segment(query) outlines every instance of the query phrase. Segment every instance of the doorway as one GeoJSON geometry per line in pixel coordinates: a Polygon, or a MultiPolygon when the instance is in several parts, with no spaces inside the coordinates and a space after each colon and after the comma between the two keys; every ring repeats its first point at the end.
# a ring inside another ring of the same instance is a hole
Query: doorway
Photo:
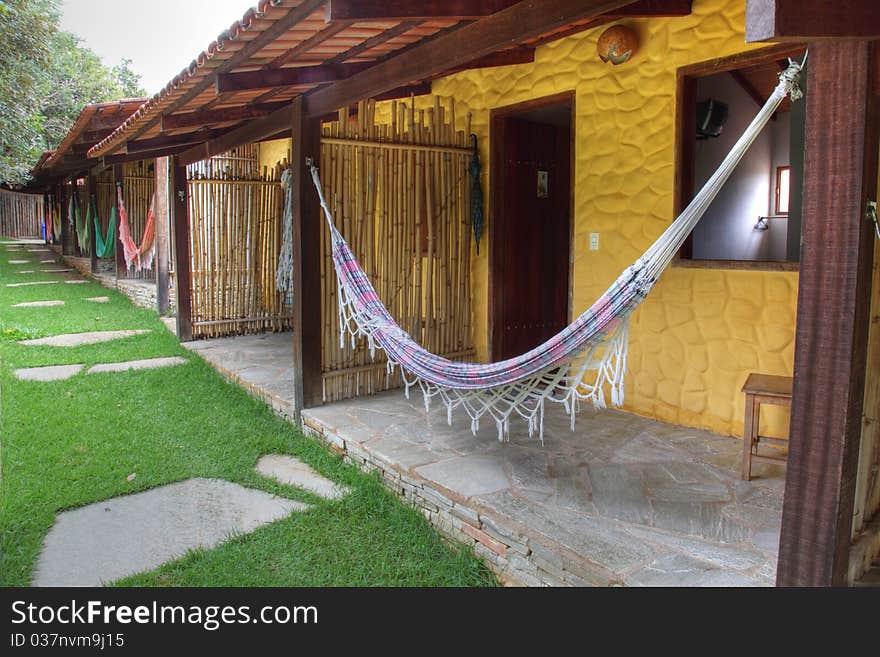
{"type": "Polygon", "coordinates": [[[572,198],[574,92],[570,92],[493,110],[490,119],[491,160],[490,164],[489,315],[489,343],[491,360],[498,361],[527,352],[563,329],[570,321],[572,198]]]}

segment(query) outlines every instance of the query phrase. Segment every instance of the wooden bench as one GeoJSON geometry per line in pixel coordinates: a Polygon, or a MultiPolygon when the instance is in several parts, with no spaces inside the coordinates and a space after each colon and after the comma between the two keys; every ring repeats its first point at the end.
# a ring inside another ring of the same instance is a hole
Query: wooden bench
{"type": "Polygon", "coordinates": [[[742,389],[745,394],[745,425],[743,445],[742,479],[747,481],[751,479],[751,461],[775,463],[786,463],[788,440],[759,436],[760,418],[760,405],[769,404],[791,407],[793,378],[789,377],[750,373],[742,389]],[[785,451],[772,449],[759,455],[758,450],[760,443],[786,446],[785,451]]]}

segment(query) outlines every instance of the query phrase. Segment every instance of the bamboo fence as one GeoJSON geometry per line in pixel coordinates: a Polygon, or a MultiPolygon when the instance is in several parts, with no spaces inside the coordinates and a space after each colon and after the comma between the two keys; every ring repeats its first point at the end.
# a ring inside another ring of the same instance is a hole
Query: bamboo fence
{"type": "Polygon", "coordinates": [[[260,171],[256,145],[250,145],[188,167],[188,188],[190,203],[190,227],[192,319],[194,337],[215,337],[291,328],[291,314],[283,296],[275,290],[276,272],[282,236],[283,195],[280,180],[285,163],[260,171]]]}
{"type": "MultiPolygon", "coordinates": [[[[414,339],[430,351],[456,360],[472,357],[470,265],[470,185],[468,176],[470,116],[466,131],[455,131],[455,107],[451,99],[448,108],[437,97],[427,110],[415,110],[413,101],[391,103],[391,124],[377,124],[375,101],[360,102],[356,117],[349,117],[347,109],[340,110],[336,121],[322,126],[321,168],[322,182],[337,228],[341,231],[393,317],[414,339]]],[[[387,374],[385,356],[378,351],[373,361],[363,339],[352,350],[350,343],[340,346],[337,310],[337,290],[327,231],[322,231],[321,285],[322,289],[322,364],[324,401],[332,401],[386,390],[400,385],[399,373],[387,374]]]]}
{"type": "MultiPolygon", "coordinates": [[[[140,245],[146,225],[146,219],[155,188],[154,166],[152,161],[138,161],[124,164],[122,185],[123,199],[128,216],[132,239],[136,245],[140,245]]],[[[145,280],[155,280],[154,266],[148,269],[138,270],[128,270],[121,274],[121,278],[145,280]]]]}
{"type": "Polygon", "coordinates": [[[25,194],[6,190],[0,190],[0,236],[12,238],[39,238],[41,234],[41,227],[44,211],[42,195],[25,194]]]}

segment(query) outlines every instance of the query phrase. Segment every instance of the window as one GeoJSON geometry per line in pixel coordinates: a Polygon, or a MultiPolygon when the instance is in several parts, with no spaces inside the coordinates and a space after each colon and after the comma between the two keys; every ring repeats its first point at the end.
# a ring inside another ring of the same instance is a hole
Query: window
{"type": "Polygon", "coordinates": [[[789,210],[791,166],[779,166],[776,170],[775,197],[775,215],[789,215],[789,210]]]}
{"type": "MultiPolygon", "coordinates": [[[[786,99],[749,150],[691,234],[679,254],[678,266],[768,269],[796,269],[800,253],[800,195],[803,155],[804,103],[793,104],[786,99]]],[[[785,49],[778,47],[696,64],[679,69],[677,97],[677,169],[675,195],[675,213],[681,212],[711,176],[776,87],[779,71],[787,67],[787,57],[800,58],[804,48],[795,45],[785,49]]]]}

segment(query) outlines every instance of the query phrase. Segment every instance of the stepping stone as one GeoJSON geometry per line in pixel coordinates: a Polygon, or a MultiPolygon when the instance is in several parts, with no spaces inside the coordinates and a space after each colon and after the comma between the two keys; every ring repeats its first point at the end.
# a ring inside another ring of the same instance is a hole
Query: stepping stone
{"type": "Polygon", "coordinates": [[[30,248],[32,249],[27,249],[28,252],[33,253],[40,253],[47,252],[45,253],[51,252],[51,250],[46,248],[30,248]]]}
{"type": "Polygon", "coordinates": [[[65,302],[60,300],[52,300],[48,301],[27,302],[15,304],[11,307],[46,307],[61,306],[65,304],[65,302]]]}
{"type": "Polygon", "coordinates": [[[68,281],[64,281],[64,283],[69,284],[85,284],[89,282],[85,280],[66,280],[68,281]]]}
{"type": "Polygon", "coordinates": [[[131,370],[138,370],[153,369],[184,364],[188,361],[181,357],[164,357],[130,361],[116,363],[98,364],[91,367],[87,374],[113,372],[119,372],[131,370]]]}
{"type": "Polygon", "coordinates": [[[20,274],[32,274],[36,272],[33,270],[19,270],[19,271],[15,273],[20,274]]]}
{"type": "Polygon", "coordinates": [[[18,369],[14,371],[14,376],[21,380],[46,382],[64,380],[72,377],[79,373],[82,369],[84,365],[78,364],[70,365],[50,366],[18,369]]]}
{"type": "Polygon", "coordinates": [[[185,555],[190,550],[212,548],[237,534],[249,533],[261,526],[286,517],[294,512],[308,509],[307,505],[222,480],[194,478],[135,494],[121,496],[59,514],[44,541],[44,547],[36,566],[32,584],[36,586],[96,586],[154,568],[185,555]]]}
{"type": "Polygon", "coordinates": [[[302,488],[326,499],[338,499],[347,495],[351,490],[347,487],[338,485],[332,481],[322,476],[309,466],[301,461],[289,455],[271,454],[262,456],[258,461],[256,467],[257,472],[266,477],[272,478],[281,483],[302,488]]]}
{"type": "Polygon", "coordinates": [[[109,297],[105,296],[99,296],[97,297],[85,298],[86,302],[87,301],[98,303],[108,303],[109,301],[109,297]]]}
{"type": "Polygon", "coordinates": [[[49,258],[51,259],[44,259],[40,260],[41,265],[42,264],[53,264],[57,263],[55,259],[49,258]]]}
{"type": "Polygon", "coordinates": [[[15,260],[9,260],[8,263],[11,264],[17,265],[22,264],[28,264],[32,261],[28,260],[17,259],[15,260]]]}
{"type": "Polygon", "coordinates": [[[32,282],[14,283],[6,284],[7,287],[20,287],[25,286],[42,285],[55,284],[59,281],[41,281],[37,282],[32,282]]]}
{"type": "Polygon", "coordinates": [[[24,340],[18,344],[33,346],[45,346],[70,347],[94,344],[125,338],[149,332],[148,330],[118,330],[114,331],[102,331],[65,334],[38,339],[24,340]]]}
{"type": "Polygon", "coordinates": [[[46,273],[55,273],[70,272],[75,270],[68,268],[62,268],[60,269],[42,269],[39,271],[46,273]]]}

